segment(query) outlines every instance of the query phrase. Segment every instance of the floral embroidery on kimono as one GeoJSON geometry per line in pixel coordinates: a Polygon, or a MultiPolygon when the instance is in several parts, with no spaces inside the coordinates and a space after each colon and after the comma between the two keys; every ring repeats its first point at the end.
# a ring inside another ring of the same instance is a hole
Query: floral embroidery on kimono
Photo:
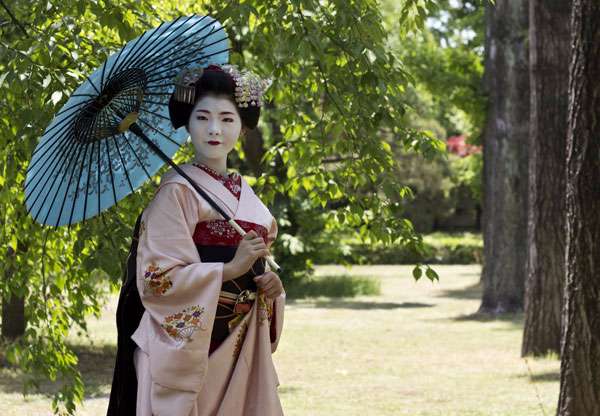
{"type": "Polygon", "coordinates": [[[244,341],[248,328],[248,322],[246,321],[241,324],[240,332],[238,333],[233,353],[233,358],[237,359],[241,350],[244,341]]]}
{"type": "Polygon", "coordinates": [[[192,341],[192,336],[195,331],[199,329],[203,330],[207,329],[202,319],[202,315],[205,311],[204,307],[197,305],[183,309],[181,312],[165,317],[165,323],[161,324],[161,325],[171,337],[180,343],[184,341],[192,341]]]}
{"type": "Polygon", "coordinates": [[[264,324],[262,323],[266,321],[271,322],[272,318],[273,310],[272,305],[267,301],[265,297],[264,292],[261,291],[258,297],[258,320],[259,324],[264,324]]]}
{"type": "Polygon", "coordinates": [[[144,233],[146,229],[146,225],[145,221],[141,220],[140,224],[140,228],[138,234],[138,238],[144,233]]]}
{"type": "Polygon", "coordinates": [[[144,294],[146,295],[150,294],[156,296],[164,295],[172,286],[172,282],[169,277],[166,273],[166,271],[161,269],[155,262],[152,262],[145,271],[144,276],[144,294]]]}

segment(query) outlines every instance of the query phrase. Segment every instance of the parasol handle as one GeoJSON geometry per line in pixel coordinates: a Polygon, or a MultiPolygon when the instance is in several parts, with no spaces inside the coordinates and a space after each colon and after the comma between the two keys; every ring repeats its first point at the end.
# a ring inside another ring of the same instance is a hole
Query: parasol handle
{"type": "MultiPolygon", "coordinates": [[[[190,184],[226,221],[243,237],[246,233],[220,206],[213,201],[199,185],[195,182],[177,165],[153,142],[147,137],[137,123],[134,122],[129,125],[129,130],[144,141],[162,160],[168,164],[178,173],[187,180],[190,184]]],[[[272,255],[270,254],[264,257],[271,269],[281,274],[282,269],[275,261],[272,255]]]]}
{"type": "MultiPolygon", "coordinates": [[[[276,270],[277,272],[281,272],[281,268],[275,261],[272,255],[270,254],[265,257],[265,258],[272,270],[276,270]]],[[[246,235],[247,234],[245,230],[244,230],[236,223],[234,219],[229,219],[228,222],[242,237],[246,235]]]]}

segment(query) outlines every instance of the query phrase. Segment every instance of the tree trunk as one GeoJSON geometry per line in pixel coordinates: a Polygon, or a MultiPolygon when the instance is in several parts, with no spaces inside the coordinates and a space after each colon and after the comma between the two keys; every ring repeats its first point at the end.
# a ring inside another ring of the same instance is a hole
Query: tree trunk
{"type": "MultiPolygon", "coordinates": [[[[13,340],[24,334],[25,328],[25,302],[23,297],[11,293],[7,293],[7,283],[4,292],[2,295],[2,319],[1,334],[2,338],[13,340]]],[[[15,251],[9,246],[7,250],[5,260],[7,264],[3,278],[7,280],[11,279],[13,275],[15,251]]]]}
{"type": "Polygon", "coordinates": [[[566,249],[566,281],[565,308],[563,312],[563,332],[561,344],[560,396],[558,406],[558,416],[577,416],[600,415],[600,212],[600,83],[600,3],[596,0],[574,0],[571,24],[571,52],[569,84],[569,129],[567,138],[566,217],[567,242],[566,249]]]}
{"type": "Polygon", "coordinates": [[[527,0],[497,0],[495,6],[486,2],[486,31],[485,84],[488,95],[488,111],[484,137],[483,156],[484,160],[483,199],[484,264],[482,273],[483,295],[480,312],[497,314],[501,313],[522,311],[523,305],[527,252],[527,175],[529,103],[528,50],[527,45],[528,11],[527,0]]]}
{"type": "Polygon", "coordinates": [[[550,351],[559,353],[562,297],[563,293],[565,242],[565,159],[568,111],[568,80],[570,0],[530,0],[529,8],[531,117],[530,122],[529,153],[528,251],[527,274],[525,285],[525,323],[521,355],[543,355],[550,351]]]}
{"type": "Polygon", "coordinates": [[[248,131],[242,139],[242,146],[245,154],[247,163],[255,177],[259,177],[262,173],[261,159],[265,152],[263,136],[261,132],[257,127],[255,129],[248,131]]]}

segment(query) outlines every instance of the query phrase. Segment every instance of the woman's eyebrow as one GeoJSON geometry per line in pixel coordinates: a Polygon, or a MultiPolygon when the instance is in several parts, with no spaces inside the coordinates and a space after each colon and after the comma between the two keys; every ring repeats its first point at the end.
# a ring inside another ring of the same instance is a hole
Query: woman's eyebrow
{"type": "MultiPolygon", "coordinates": [[[[201,112],[209,114],[211,113],[210,111],[203,109],[198,109],[197,112],[201,112]]],[[[219,113],[221,115],[229,114],[233,115],[234,113],[228,111],[224,111],[219,113]]]]}

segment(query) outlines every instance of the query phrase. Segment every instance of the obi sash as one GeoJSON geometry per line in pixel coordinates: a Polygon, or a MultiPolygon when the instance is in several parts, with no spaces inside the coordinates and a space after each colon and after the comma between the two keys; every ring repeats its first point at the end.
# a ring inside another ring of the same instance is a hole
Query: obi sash
{"type": "MultiPolygon", "coordinates": [[[[242,237],[224,220],[201,221],[197,226],[193,238],[202,262],[222,262],[227,263],[233,259],[242,237]]],[[[230,323],[235,319],[239,320],[239,316],[232,316],[233,306],[228,301],[218,303],[211,337],[210,354],[226,339],[230,332],[230,323]]],[[[242,291],[257,292],[257,286],[252,277],[265,273],[265,258],[259,258],[247,272],[230,281],[223,282],[221,290],[229,293],[239,295],[242,291]]],[[[266,240],[267,230],[262,225],[244,221],[235,221],[247,232],[254,230],[266,240]]]]}

